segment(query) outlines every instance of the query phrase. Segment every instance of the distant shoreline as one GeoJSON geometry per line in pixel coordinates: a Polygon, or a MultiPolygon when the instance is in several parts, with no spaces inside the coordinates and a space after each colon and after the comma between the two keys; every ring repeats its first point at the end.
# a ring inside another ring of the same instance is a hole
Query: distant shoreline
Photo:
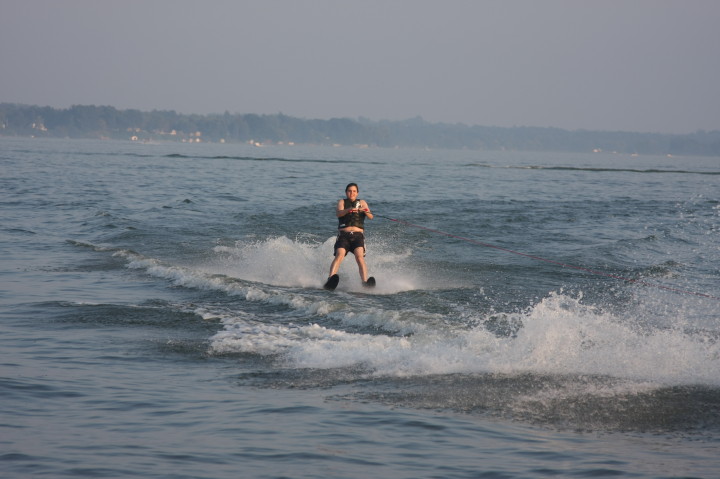
{"type": "Polygon", "coordinates": [[[18,136],[22,137],[118,139],[145,142],[244,143],[256,145],[312,145],[370,147],[400,147],[442,149],[588,152],[612,152],[630,154],[720,156],[720,131],[699,131],[688,134],[674,134],[569,130],[547,127],[492,127],[428,122],[419,117],[400,121],[335,118],[329,120],[296,118],[281,114],[268,115],[248,114],[179,114],[174,111],[119,110],[111,106],[77,105],[66,109],[6,103],[0,103],[0,136],[18,136]]]}

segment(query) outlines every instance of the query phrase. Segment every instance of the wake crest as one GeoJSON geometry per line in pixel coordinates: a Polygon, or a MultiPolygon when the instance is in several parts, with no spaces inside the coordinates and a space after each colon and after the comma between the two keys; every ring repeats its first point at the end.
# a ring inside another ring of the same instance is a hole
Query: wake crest
{"type": "MultiPolygon", "coordinates": [[[[720,386],[720,339],[717,313],[705,311],[705,328],[692,327],[699,312],[671,311],[672,322],[658,321],[652,308],[631,308],[623,312],[611,312],[599,306],[585,304],[581,297],[558,292],[552,293],[521,312],[472,312],[458,302],[455,312],[440,311],[420,305],[411,308],[401,300],[405,294],[425,295],[433,285],[424,285],[400,255],[376,251],[377,270],[397,279],[395,289],[378,287],[378,294],[357,294],[350,280],[347,290],[329,294],[320,289],[333,241],[332,237],[322,242],[296,241],[281,237],[252,243],[215,247],[214,254],[194,265],[175,265],[126,250],[105,250],[125,259],[127,267],[169,281],[176,286],[221,292],[249,303],[282,308],[271,315],[240,306],[230,309],[211,304],[193,305],[192,310],[203,318],[220,321],[222,329],[210,338],[210,354],[250,354],[270,357],[289,368],[327,370],[347,368],[362,376],[407,378],[455,374],[498,374],[503,375],[602,376],[629,380],[635,384],[692,385],[720,386]]],[[[348,278],[356,275],[355,266],[346,261],[348,278]]],[[[357,291],[362,291],[358,278],[357,291]]]]}

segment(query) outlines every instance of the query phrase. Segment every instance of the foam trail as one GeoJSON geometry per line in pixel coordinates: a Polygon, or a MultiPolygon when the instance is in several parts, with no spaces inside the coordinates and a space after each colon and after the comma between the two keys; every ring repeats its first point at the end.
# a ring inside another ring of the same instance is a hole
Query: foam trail
{"type": "MultiPolygon", "coordinates": [[[[171,265],[127,251],[115,252],[129,260],[128,266],[185,287],[223,291],[232,295],[241,295],[248,301],[284,305],[291,316],[289,323],[284,314],[269,322],[238,312],[222,312],[224,329],[211,338],[211,353],[245,353],[281,356],[288,367],[327,369],[342,367],[359,368],[372,375],[401,377],[462,373],[596,375],[667,384],[720,385],[720,342],[715,328],[689,329],[683,320],[664,324],[656,318],[642,318],[642,307],[619,313],[611,313],[562,293],[551,294],[524,312],[505,313],[506,322],[519,325],[512,334],[498,334],[488,326],[499,315],[486,313],[461,320],[421,309],[409,310],[389,299],[380,303],[367,302],[361,297],[288,289],[287,285],[302,284],[303,270],[309,266],[319,267],[331,238],[321,245],[301,244],[282,238],[230,248],[218,247],[219,256],[199,269],[171,265]],[[263,265],[273,255],[285,260],[295,257],[297,261],[277,272],[263,265]],[[282,286],[272,286],[273,280],[282,286]]],[[[716,315],[705,314],[707,324],[718,322],[716,315]]],[[[684,318],[683,310],[670,313],[684,318]]],[[[216,315],[210,309],[199,314],[216,315]]]]}
{"type": "MultiPolygon", "coordinates": [[[[320,288],[325,281],[332,258],[332,253],[335,237],[330,238],[321,243],[312,243],[292,240],[284,236],[251,243],[237,243],[233,246],[217,246],[214,250],[217,255],[216,261],[201,267],[208,272],[213,272],[244,280],[278,286],[308,288],[320,288]]],[[[372,290],[362,288],[354,258],[350,254],[342,264],[339,273],[342,279],[338,290],[379,294],[389,294],[430,287],[408,264],[409,252],[400,254],[389,252],[381,245],[374,245],[366,260],[372,275],[378,277],[378,287],[372,290]]]]}
{"type": "MultiPolygon", "coordinates": [[[[288,367],[326,369],[345,367],[361,368],[371,375],[404,377],[462,373],[478,373],[576,375],[595,375],[666,384],[701,384],[720,385],[720,345],[716,339],[703,334],[690,334],[677,330],[641,331],[622,323],[618,318],[583,305],[576,299],[556,293],[516,318],[524,324],[515,336],[497,336],[482,326],[470,329],[453,329],[422,326],[424,321],[418,320],[411,334],[401,336],[351,333],[314,324],[293,326],[280,330],[274,325],[248,324],[244,321],[229,321],[225,330],[212,338],[214,352],[239,352],[264,354],[268,351],[283,355],[288,367]]],[[[355,313],[345,311],[333,313],[350,317],[355,313]]],[[[363,320],[369,325],[374,321],[369,313],[363,320]]]]}

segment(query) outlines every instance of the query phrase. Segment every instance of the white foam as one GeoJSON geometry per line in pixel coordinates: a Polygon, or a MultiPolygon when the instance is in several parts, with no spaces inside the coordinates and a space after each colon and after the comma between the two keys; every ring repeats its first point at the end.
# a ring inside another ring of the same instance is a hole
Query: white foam
{"type": "MultiPolygon", "coordinates": [[[[217,246],[214,250],[218,256],[208,269],[231,277],[276,286],[308,288],[320,288],[327,277],[332,257],[334,237],[328,238],[323,243],[297,240],[292,240],[286,237],[277,237],[251,243],[239,242],[232,246],[217,246]]],[[[428,289],[433,287],[413,271],[407,260],[410,255],[409,251],[399,253],[388,251],[382,245],[374,244],[366,259],[370,274],[378,279],[378,286],[372,290],[363,289],[354,257],[350,255],[344,260],[339,271],[342,279],[337,290],[378,294],[389,294],[418,289],[428,289]]]]}
{"type": "MultiPolygon", "coordinates": [[[[408,376],[462,373],[499,373],[516,374],[529,373],[567,375],[600,375],[633,380],[637,384],[648,382],[667,384],[720,384],[720,347],[717,340],[702,334],[689,334],[679,330],[644,330],[630,326],[612,315],[581,304],[578,299],[556,293],[518,317],[524,324],[515,337],[498,337],[481,325],[473,329],[441,329],[415,324],[410,335],[399,335],[350,333],[313,324],[291,326],[281,329],[272,325],[249,326],[242,321],[233,321],[231,326],[211,339],[214,352],[241,352],[282,354],[289,368],[317,368],[358,367],[378,376],[408,376]]],[[[343,311],[344,322],[370,326],[382,321],[387,314],[357,314],[343,311]]],[[[408,325],[412,325],[412,319],[404,318],[408,325]]]]}
{"type": "MultiPolygon", "coordinates": [[[[115,253],[128,259],[128,267],[137,268],[181,286],[222,291],[241,296],[247,301],[286,306],[292,314],[265,322],[245,313],[197,309],[205,317],[220,317],[225,328],[212,337],[210,351],[215,354],[242,353],[279,356],[290,368],[323,368],[354,367],[379,376],[403,376],[460,373],[527,373],[569,375],[603,375],[641,382],[720,385],[720,343],[717,335],[700,329],[689,330],[680,309],[676,323],[633,315],[651,314],[643,307],[618,316],[563,293],[552,294],[522,313],[508,314],[510,321],[523,324],[514,336],[497,336],[483,324],[491,317],[448,318],[421,310],[391,309],[341,292],[330,295],[314,290],[292,290],[297,286],[317,281],[301,275],[308,267],[317,270],[326,262],[327,241],[321,245],[296,243],[283,237],[255,244],[215,248],[220,256],[198,268],[170,265],[126,251],[115,253]],[[280,272],[261,264],[276,252],[285,260],[296,257],[289,267],[286,260],[275,263],[280,272]],[[479,325],[468,329],[468,319],[479,325]]],[[[717,313],[705,314],[705,324],[718,324],[717,313]]]]}
{"type": "Polygon", "coordinates": [[[688,333],[679,328],[669,329],[651,329],[640,326],[630,317],[620,318],[581,303],[579,299],[555,293],[538,304],[523,319],[524,325],[507,356],[516,367],[533,371],[563,374],[570,372],[576,374],[597,374],[659,382],[706,383],[720,384],[720,344],[705,333],[688,333]]]}

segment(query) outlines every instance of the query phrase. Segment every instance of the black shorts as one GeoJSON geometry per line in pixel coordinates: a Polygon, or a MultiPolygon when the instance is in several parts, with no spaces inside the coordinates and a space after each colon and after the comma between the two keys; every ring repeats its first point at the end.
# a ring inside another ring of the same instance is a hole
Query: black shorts
{"type": "Polygon", "coordinates": [[[340,231],[337,237],[334,247],[334,255],[337,255],[337,248],[342,248],[349,252],[353,252],[356,248],[360,247],[365,248],[364,232],[354,232],[340,231]]]}

